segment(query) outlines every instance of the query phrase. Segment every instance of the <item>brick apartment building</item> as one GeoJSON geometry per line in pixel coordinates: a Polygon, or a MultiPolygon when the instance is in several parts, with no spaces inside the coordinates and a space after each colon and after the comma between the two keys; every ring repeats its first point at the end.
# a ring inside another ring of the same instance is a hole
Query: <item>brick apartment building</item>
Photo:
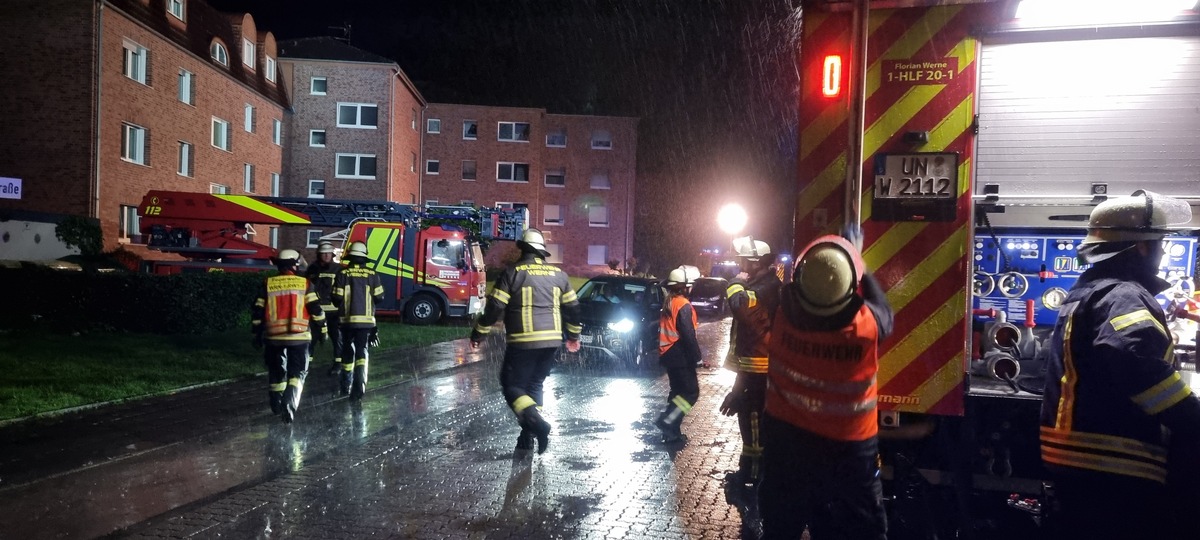
{"type": "MultiPolygon", "coordinates": [[[[354,47],[329,36],[280,41],[280,61],[285,85],[293,100],[294,112],[286,141],[284,195],[298,197],[367,200],[385,200],[413,204],[418,202],[420,190],[418,162],[421,145],[420,118],[427,103],[395,61],[354,47]]],[[[291,229],[282,231],[282,242],[288,246],[315,248],[321,236],[338,231],[334,229],[291,229]]]]}
{"type": "MultiPolygon", "coordinates": [[[[542,109],[430,103],[425,111],[421,198],[424,204],[526,207],[530,213],[531,225],[544,231],[551,260],[573,275],[594,275],[608,270],[607,262],[616,259],[622,267],[632,255],[632,233],[636,176],[637,118],[549,114],[542,109]]],[[[489,253],[488,264],[496,264],[496,256],[489,253]]]]}
{"type": "Polygon", "coordinates": [[[26,215],[33,212],[96,218],[102,227],[105,251],[126,244],[141,254],[136,208],[149,189],[269,195],[278,190],[282,168],[284,116],[289,100],[279,79],[274,35],[258,28],[250,15],[219,13],[200,0],[5,0],[0,3],[0,47],[11,61],[0,63],[5,89],[0,94],[0,113],[6,121],[0,125],[0,176],[23,179],[21,199],[0,199],[0,214],[26,215]]]}

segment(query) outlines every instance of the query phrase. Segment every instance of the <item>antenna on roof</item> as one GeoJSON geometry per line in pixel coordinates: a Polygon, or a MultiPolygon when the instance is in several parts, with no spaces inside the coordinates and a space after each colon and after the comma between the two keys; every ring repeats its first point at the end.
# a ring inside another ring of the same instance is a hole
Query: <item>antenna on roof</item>
{"type": "Polygon", "coordinates": [[[341,36],[334,36],[335,38],[343,41],[350,45],[351,39],[351,33],[352,29],[351,24],[347,22],[343,22],[341,26],[330,26],[326,28],[340,31],[341,36]]]}

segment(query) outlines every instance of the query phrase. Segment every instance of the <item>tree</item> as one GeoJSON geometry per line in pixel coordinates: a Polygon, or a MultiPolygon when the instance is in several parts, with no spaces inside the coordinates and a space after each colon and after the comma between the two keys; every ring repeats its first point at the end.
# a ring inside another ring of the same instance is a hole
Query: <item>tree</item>
{"type": "Polygon", "coordinates": [[[98,221],[80,216],[69,216],[61,221],[56,227],[55,233],[58,240],[70,247],[79,249],[81,254],[86,257],[93,257],[99,255],[103,250],[102,233],[98,221]]]}

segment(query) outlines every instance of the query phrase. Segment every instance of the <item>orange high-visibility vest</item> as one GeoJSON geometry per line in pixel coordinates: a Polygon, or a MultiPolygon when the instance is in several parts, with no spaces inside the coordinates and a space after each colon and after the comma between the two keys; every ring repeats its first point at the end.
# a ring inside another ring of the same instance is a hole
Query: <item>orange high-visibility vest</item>
{"type": "MultiPolygon", "coordinates": [[[[668,305],[669,311],[662,314],[660,320],[659,351],[660,355],[666,353],[674,343],[679,340],[679,335],[676,323],[678,318],[678,314],[682,307],[689,303],[685,297],[681,296],[672,296],[668,305]]],[[[693,328],[698,327],[698,318],[694,309],[691,311],[692,317],[693,328]]]]}
{"type": "Polygon", "coordinates": [[[827,438],[842,441],[863,441],[878,433],[876,374],[878,370],[878,331],[875,318],[867,306],[863,305],[849,325],[839,331],[804,331],[793,327],[782,313],[775,317],[771,335],[769,381],[765,409],[774,417],[827,438]]]}
{"type": "Polygon", "coordinates": [[[308,311],[306,294],[309,284],[305,277],[293,275],[279,275],[267,279],[266,287],[267,291],[265,310],[265,335],[270,338],[287,334],[305,334],[309,333],[310,316],[308,311]]]}

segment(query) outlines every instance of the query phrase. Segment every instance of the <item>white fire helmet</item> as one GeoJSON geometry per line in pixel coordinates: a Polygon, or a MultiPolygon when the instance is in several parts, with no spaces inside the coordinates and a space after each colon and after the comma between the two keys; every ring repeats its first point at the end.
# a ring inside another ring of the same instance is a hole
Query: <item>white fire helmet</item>
{"type": "Polygon", "coordinates": [[[737,238],[732,241],[734,251],[738,257],[754,262],[758,262],[764,258],[770,258],[771,252],[771,247],[764,241],[754,240],[752,236],[746,236],[737,238]]]}
{"type": "Polygon", "coordinates": [[[795,264],[793,279],[798,284],[800,305],[807,311],[815,315],[832,315],[847,306],[855,295],[864,272],[864,266],[860,255],[851,243],[841,236],[828,235],[816,239],[802,251],[795,264]]]}
{"type": "Polygon", "coordinates": [[[351,243],[348,250],[347,255],[352,257],[356,256],[365,258],[368,257],[368,252],[366,244],[363,242],[357,241],[351,243]]]}
{"type": "Polygon", "coordinates": [[[671,270],[666,281],[667,286],[680,284],[690,286],[701,277],[700,271],[697,267],[688,265],[683,265],[671,270]]]}
{"type": "Polygon", "coordinates": [[[544,236],[538,229],[530,228],[525,230],[518,242],[518,246],[524,244],[535,250],[541,257],[549,257],[550,253],[546,250],[544,236]]]}
{"type": "Polygon", "coordinates": [[[290,249],[284,249],[279,251],[275,259],[275,262],[278,267],[294,267],[299,261],[300,255],[296,250],[290,249]]]}
{"type": "Polygon", "coordinates": [[[331,254],[335,253],[335,248],[331,242],[324,241],[319,244],[317,252],[319,254],[323,254],[327,253],[331,254]]]}
{"type": "Polygon", "coordinates": [[[1186,201],[1138,189],[1131,196],[1113,198],[1100,203],[1090,214],[1087,234],[1080,247],[1080,255],[1089,263],[1099,262],[1112,257],[1125,249],[1104,249],[1103,244],[1132,242],[1161,239],[1165,234],[1190,222],[1192,217],[1190,206],[1186,201]]]}

